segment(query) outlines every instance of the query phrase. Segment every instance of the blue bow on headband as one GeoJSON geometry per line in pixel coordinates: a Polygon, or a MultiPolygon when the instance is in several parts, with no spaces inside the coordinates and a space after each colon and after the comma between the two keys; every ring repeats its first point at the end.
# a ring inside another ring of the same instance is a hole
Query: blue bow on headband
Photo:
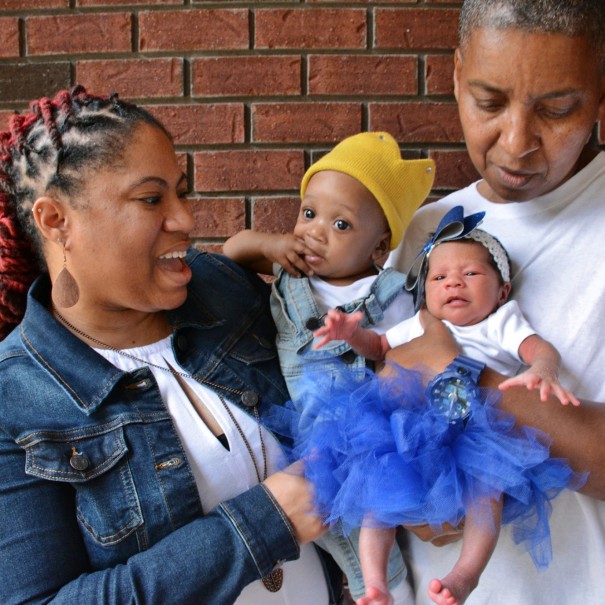
{"type": "Polygon", "coordinates": [[[446,213],[441,220],[435,232],[417,256],[407,274],[405,286],[407,291],[415,290],[415,296],[416,308],[418,309],[424,298],[424,281],[426,274],[429,254],[434,247],[443,242],[461,239],[476,228],[482,222],[485,212],[479,212],[465,217],[463,206],[455,206],[446,213]]]}

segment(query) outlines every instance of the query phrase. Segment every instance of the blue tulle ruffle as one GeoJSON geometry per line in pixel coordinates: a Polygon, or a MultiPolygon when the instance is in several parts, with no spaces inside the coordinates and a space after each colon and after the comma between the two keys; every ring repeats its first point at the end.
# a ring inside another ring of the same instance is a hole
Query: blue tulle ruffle
{"type": "Polygon", "coordinates": [[[483,506],[485,499],[503,497],[503,524],[512,524],[514,539],[528,550],[537,567],[545,569],[552,557],[549,524],[551,500],[565,488],[578,489],[587,477],[573,472],[565,460],[549,458],[550,440],[546,434],[532,427],[516,427],[512,416],[498,409],[499,396],[496,391],[484,390],[484,404],[476,406],[465,426],[451,423],[425,400],[425,382],[423,373],[391,365],[388,376],[378,377],[370,371],[362,383],[346,378],[346,371],[339,379],[313,371],[304,376],[301,399],[273,411],[268,420],[270,428],[293,439],[294,445],[290,454],[293,459],[304,458],[306,476],[314,485],[317,510],[331,526],[340,521],[345,531],[365,524],[378,527],[429,524],[436,528],[448,523],[457,526],[471,506],[488,531],[494,531],[491,516],[483,506]]]}

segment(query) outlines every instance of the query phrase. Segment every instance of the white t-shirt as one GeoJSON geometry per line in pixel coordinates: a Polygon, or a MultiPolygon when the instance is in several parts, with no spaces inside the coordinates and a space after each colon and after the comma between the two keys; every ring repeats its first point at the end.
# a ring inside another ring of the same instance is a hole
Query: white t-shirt
{"type": "MultiPolygon", "coordinates": [[[[209,511],[224,500],[234,497],[258,484],[256,466],[262,479],[264,472],[258,423],[244,411],[224,399],[251,446],[255,457],[253,461],[242,438],[218,396],[212,391],[192,378],[183,378],[212,414],[222,429],[229,444],[229,450],[224,447],[203,421],[175,377],[170,373],[149,365],[154,375],[164,402],[173,419],[193,473],[204,511],[209,511]]],[[[300,559],[283,564],[284,575],[282,588],[276,593],[269,592],[260,580],[248,584],[233,605],[307,605],[311,602],[327,605],[329,598],[321,561],[312,544],[301,545],[300,559]]],[[[173,354],[169,336],[161,341],[145,346],[125,350],[131,355],[163,367],[171,366],[178,371],[182,371],[173,354]]],[[[267,456],[267,476],[279,469],[283,459],[279,443],[265,429],[261,428],[267,456]]],[[[104,349],[94,349],[117,367],[128,372],[144,366],[144,364],[113,351],[104,349]]]]}
{"type": "MultiPolygon", "coordinates": [[[[510,254],[513,266],[513,295],[531,324],[541,336],[552,342],[562,355],[561,382],[581,398],[605,402],[605,261],[605,153],[601,153],[586,167],[556,190],[531,201],[501,204],[492,203],[481,197],[474,184],[420,210],[413,220],[404,239],[403,250],[396,251],[388,263],[403,271],[407,270],[417,253],[448,209],[461,204],[467,213],[487,211],[482,228],[499,238],[510,254]]],[[[467,605],[593,605],[605,602],[605,503],[567,490],[554,500],[550,523],[553,546],[553,561],[545,572],[537,572],[528,554],[516,547],[505,527],[502,532],[495,551],[477,587],[467,601],[467,605]]],[[[426,596],[428,582],[447,573],[459,555],[460,543],[438,548],[411,537],[411,549],[414,575],[418,583],[417,603],[431,603],[426,596]]]]}
{"type": "MultiPolygon", "coordinates": [[[[319,313],[323,315],[329,310],[343,304],[369,296],[372,285],[378,276],[372,275],[358,280],[349,285],[343,286],[333,285],[316,276],[310,276],[309,282],[319,313]]],[[[402,288],[401,292],[383,312],[383,319],[370,328],[381,335],[404,318],[409,317],[413,311],[413,300],[411,294],[402,288]]]]}
{"type": "MultiPolygon", "coordinates": [[[[493,369],[507,376],[515,376],[524,365],[519,355],[519,348],[524,339],[536,333],[524,317],[516,301],[508,301],[481,322],[467,326],[458,326],[448,321],[444,321],[465,355],[487,364],[493,369]]],[[[423,334],[418,312],[414,317],[403,321],[386,332],[385,336],[392,349],[423,334]]]]}

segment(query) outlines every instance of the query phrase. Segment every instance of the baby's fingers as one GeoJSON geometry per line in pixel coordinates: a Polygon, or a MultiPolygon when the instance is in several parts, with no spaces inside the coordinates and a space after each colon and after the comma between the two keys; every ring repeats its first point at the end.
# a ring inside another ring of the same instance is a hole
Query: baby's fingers
{"type": "Polygon", "coordinates": [[[575,396],[575,395],[557,383],[558,384],[551,385],[552,387],[551,391],[560,401],[564,406],[570,403],[575,406],[579,406],[580,402],[575,396]]]}
{"type": "Polygon", "coordinates": [[[518,377],[520,376],[515,376],[506,380],[499,384],[498,389],[504,391],[516,386],[524,386],[524,382],[518,377]]]}

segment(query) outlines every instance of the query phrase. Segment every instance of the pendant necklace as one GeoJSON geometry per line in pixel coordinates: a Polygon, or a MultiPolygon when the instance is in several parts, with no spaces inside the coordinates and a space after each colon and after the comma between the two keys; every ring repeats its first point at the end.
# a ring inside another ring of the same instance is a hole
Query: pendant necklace
{"type": "MultiPolygon", "coordinates": [[[[250,443],[222,395],[217,393],[218,398],[240,436],[252,461],[259,484],[267,477],[267,461],[265,444],[263,439],[258,408],[259,396],[253,391],[249,390],[243,391],[211,382],[185,372],[178,371],[170,366],[162,366],[130,354],[122,350],[107,344],[83,332],[68,321],[57,310],[53,305],[53,312],[63,325],[76,334],[101,347],[143,364],[170,373],[175,376],[192,379],[203,385],[220,389],[239,396],[242,403],[246,408],[251,408],[257,424],[263,462],[262,475],[250,443]]],[[[266,589],[271,592],[276,592],[281,589],[283,582],[283,569],[279,567],[271,571],[269,575],[261,578],[266,589]]]]}

